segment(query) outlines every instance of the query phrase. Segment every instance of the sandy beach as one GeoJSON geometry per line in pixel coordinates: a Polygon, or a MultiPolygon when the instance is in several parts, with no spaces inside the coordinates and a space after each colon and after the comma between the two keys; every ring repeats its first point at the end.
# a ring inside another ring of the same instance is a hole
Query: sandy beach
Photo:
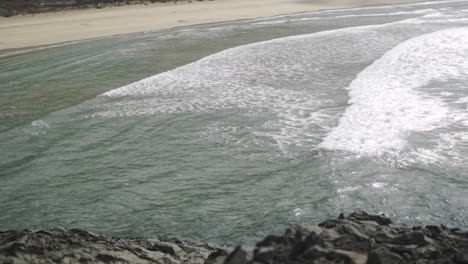
{"type": "Polygon", "coordinates": [[[100,9],[94,9],[74,10],[41,14],[16,16],[8,18],[0,17],[0,52],[3,53],[31,47],[42,46],[81,40],[124,34],[156,30],[189,25],[271,16],[283,14],[328,9],[346,8],[404,2],[410,2],[406,0],[320,0],[316,1],[310,0],[216,0],[212,1],[200,1],[173,3],[158,3],[147,5],[138,5],[111,7],[100,9]]]}

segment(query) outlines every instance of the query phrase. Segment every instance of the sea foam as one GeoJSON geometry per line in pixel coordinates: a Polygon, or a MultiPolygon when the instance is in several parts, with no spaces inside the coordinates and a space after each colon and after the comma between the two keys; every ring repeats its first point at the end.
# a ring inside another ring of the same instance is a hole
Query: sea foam
{"type": "MultiPolygon", "coordinates": [[[[468,74],[468,27],[443,30],[419,36],[404,42],[395,47],[359,74],[356,79],[352,81],[348,88],[350,97],[349,106],[340,120],[339,125],[329,133],[320,146],[327,149],[340,150],[369,155],[398,154],[406,146],[409,135],[414,132],[430,131],[456,122],[463,121],[463,116],[467,117],[467,113],[459,113],[439,98],[424,92],[424,86],[436,81],[446,81],[451,78],[466,78],[468,74]]],[[[431,154],[422,154],[430,158],[431,154]]]]}
{"type": "Polygon", "coordinates": [[[93,116],[108,117],[144,116],[159,114],[210,112],[235,108],[248,113],[269,113],[271,119],[258,125],[252,132],[255,136],[272,138],[282,150],[289,145],[300,145],[315,148],[322,141],[321,148],[346,150],[360,153],[377,154],[399,151],[406,145],[406,138],[411,131],[424,131],[434,128],[449,115],[450,108],[442,101],[422,93],[415,89],[431,81],[459,75],[466,68],[465,53],[458,54],[461,48],[466,47],[466,29],[460,28],[426,35],[404,42],[386,54],[358,76],[349,87],[353,105],[347,109],[337,128],[332,128],[339,117],[334,107],[334,98],[328,98],[326,94],[333,94],[332,90],[342,90],[352,79],[343,81],[337,74],[335,64],[352,66],[362,61],[366,62],[375,59],[373,52],[384,53],[374,48],[396,42],[386,31],[408,27],[417,19],[407,19],[385,24],[360,26],[294,36],[250,44],[225,50],[170,71],[153,76],[103,94],[104,100],[97,105],[93,116]],[[346,45],[353,45],[361,50],[352,53],[339,49],[346,45]],[[368,38],[367,43],[362,43],[362,38],[368,38]]]}

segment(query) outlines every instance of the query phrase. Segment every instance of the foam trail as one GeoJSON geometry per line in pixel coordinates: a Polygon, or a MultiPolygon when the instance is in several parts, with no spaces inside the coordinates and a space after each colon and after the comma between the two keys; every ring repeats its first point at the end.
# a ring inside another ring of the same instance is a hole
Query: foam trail
{"type": "MultiPolygon", "coordinates": [[[[337,36],[342,34],[361,33],[367,30],[379,29],[390,26],[407,23],[413,23],[420,20],[412,18],[389,23],[336,29],[301,35],[297,35],[254,43],[227,49],[218,53],[211,55],[189,64],[180,67],[173,70],[155,75],[113,90],[100,95],[110,97],[133,96],[154,94],[168,87],[172,87],[182,83],[185,91],[189,87],[195,88],[206,87],[213,84],[232,85],[243,85],[242,81],[234,75],[246,70],[245,63],[252,63],[248,60],[257,57],[254,53],[263,54],[268,47],[269,50],[272,44],[292,45],[293,41],[299,41],[311,39],[318,37],[331,36],[337,36]],[[213,65],[220,62],[221,68],[213,65]],[[209,78],[202,78],[209,74],[209,78]],[[236,60],[237,57],[243,61],[236,60]],[[222,83],[219,78],[224,79],[222,83]],[[217,71],[212,71],[214,67],[217,71]],[[229,79],[233,76],[236,78],[229,79]],[[229,64],[225,64],[228,60],[229,64]]],[[[274,52],[267,55],[272,56],[274,52]]],[[[259,77],[254,75],[256,79],[259,77]]],[[[258,65],[253,66],[258,68],[258,65]]]]}
{"type": "Polygon", "coordinates": [[[350,105],[346,110],[337,127],[328,134],[320,146],[327,149],[348,151],[368,155],[396,154],[402,150],[407,143],[407,138],[411,132],[429,131],[436,128],[445,126],[452,122],[453,110],[441,100],[417,90],[433,81],[444,81],[450,78],[458,78],[468,75],[468,27],[443,30],[413,38],[398,45],[359,74],[355,80],[349,85],[350,105]]]}

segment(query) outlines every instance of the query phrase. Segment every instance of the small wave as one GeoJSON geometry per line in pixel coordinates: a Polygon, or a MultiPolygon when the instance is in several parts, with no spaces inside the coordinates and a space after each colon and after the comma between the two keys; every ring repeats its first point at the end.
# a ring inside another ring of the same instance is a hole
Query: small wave
{"type": "Polygon", "coordinates": [[[306,17],[308,18],[304,18],[292,19],[289,21],[294,22],[309,21],[316,20],[320,20],[329,19],[325,17],[306,17]]]}
{"type": "Polygon", "coordinates": [[[290,20],[273,20],[275,21],[271,21],[259,22],[251,24],[252,25],[271,25],[282,24],[287,22],[290,20]]]}
{"type": "Polygon", "coordinates": [[[46,133],[46,130],[50,127],[48,123],[46,121],[42,120],[36,120],[32,122],[31,125],[24,128],[23,131],[27,134],[34,136],[38,136],[38,135],[46,133]]]}
{"type": "Polygon", "coordinates": [[[373,17],[388,16],[407,15],[424,14],[434,12],[437,10],[433,9],[421,9],[423,10],[408,11],[404,11],[385,13],[379,13],[373,14],[375,13],[369,14],[359,14],[341,15],[335,17],[337,18],[344,18],[363,17],[373,17]]]}

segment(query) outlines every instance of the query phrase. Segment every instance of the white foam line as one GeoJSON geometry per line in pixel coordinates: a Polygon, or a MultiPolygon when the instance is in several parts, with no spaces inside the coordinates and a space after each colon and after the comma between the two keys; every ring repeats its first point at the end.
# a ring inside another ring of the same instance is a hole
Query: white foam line
{"type": "Polygon", "coordinates": [[[390,16],[401,15],[405,15],[410,14],[408,15],[417,14],[421,14],[433,12],[438,11],[434,9],[423,9],[425,10],[411,11],[405,11],[388,13],[370,14],[364,14],[342,15],[334,17],[336,18],[341,18],[360,17],[371,17],[390,16]]]}
{"type": "Polygon", "coordinates": [[[150,93],[158,79],[165,75],[174,72],[178,72],[209,59],[215,56],[222,56],[227,53],[240,49],[258,46],[258,45],[271,44],[277,42],[282,42],[286,40],[290,40],[301,39],[309,37],[324,36],[332,34],[338,34],[342,32],[347,32],[350,30],[360,30],[373,29],[393,25],[410,22],[416,19],[411,18],[393,22],[382,24],[349,27],[318,32],[310,34],[304,34],[286,37],[270,40],[253,43],[235,47],[227,49],[218,53],[213,54],[196,61],[174,69],[170,71],[161,73],[113,90],[107,92],[98,96],[118,97],[123,96],[139,95],[147,93],[150,93]]]}
{"type": "Polygon", "coordinates": [[[348,88],[350,92],[350,105],[346,110],[337,127],[332,130],[320,145],[321,147],[334,150],[342,150],[369,155],[398,154],[407,144],[407,137],[411,132],[428,131],[441,126],[446,126],[453,121],[453,111],[441,100],[425,95],[415,90],[431,81],[455,78],[461,75],[468,75],[468,27],[438,31],[420,36],[401,43],[360,73],[348,88]]]}
{"type": "Polygon", "coordinates": [[[252,25],[267,25],[280,24],[288,22],[288,20],[275,20],[273,21],[259,22],[251,24],[252,25]]]}

